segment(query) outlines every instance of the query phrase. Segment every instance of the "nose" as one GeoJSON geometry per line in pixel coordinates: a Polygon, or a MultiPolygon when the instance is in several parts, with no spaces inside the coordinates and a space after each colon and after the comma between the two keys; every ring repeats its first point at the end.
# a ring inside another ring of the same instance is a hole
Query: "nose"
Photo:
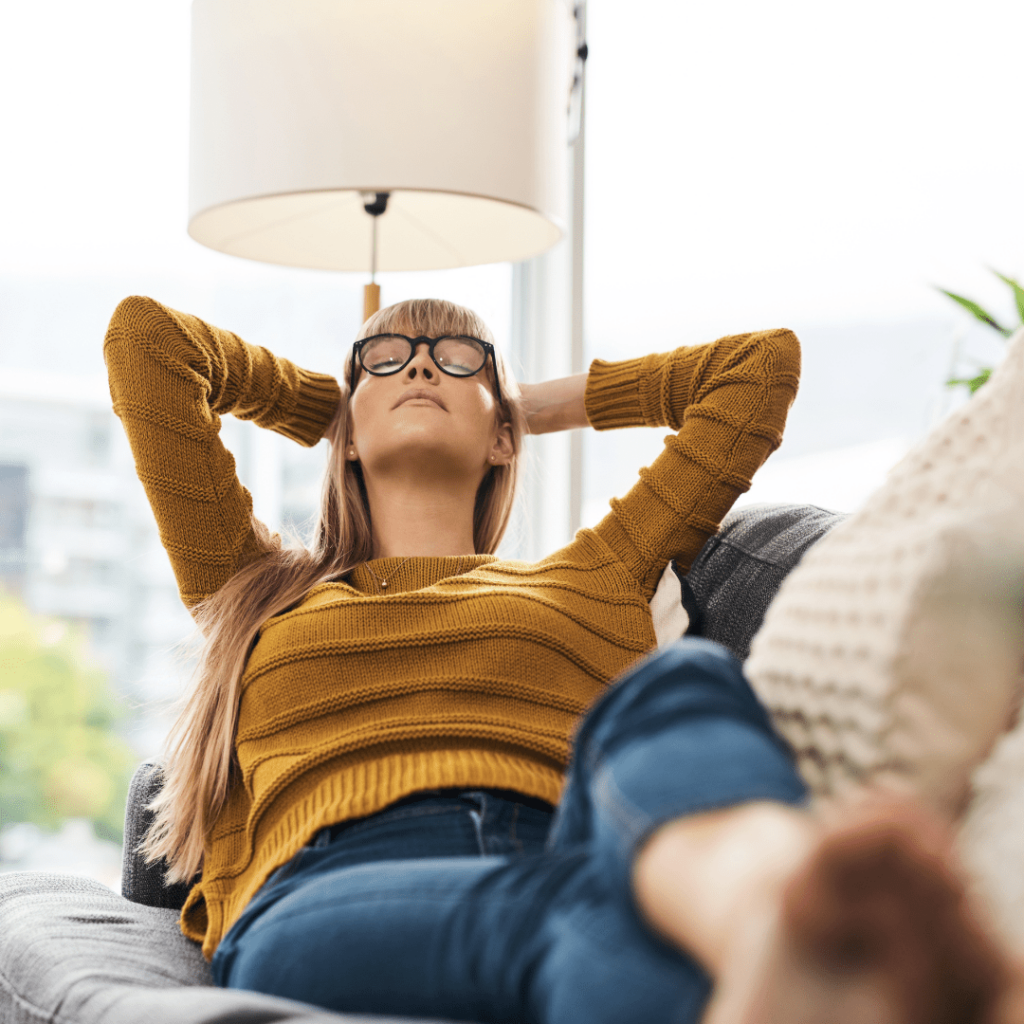
{"type": "Polygon", "coordinates": [[[428,382],[436,383],[440,380],[437,370],[429,353],[429,341],[416,341],[414,356],[406,368],[407,379],[414,380],[418,375],[428,382]]]}

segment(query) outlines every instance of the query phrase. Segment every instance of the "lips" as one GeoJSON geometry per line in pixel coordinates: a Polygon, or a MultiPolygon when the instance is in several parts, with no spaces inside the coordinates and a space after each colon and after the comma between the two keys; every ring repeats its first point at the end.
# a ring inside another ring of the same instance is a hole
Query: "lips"
{"type": "Polygon", "coordinates": [[[446,407],[440,397],[430,390],[422,388],[414,388],[404,393],[395,404],[392,408],[397,408],[405,402],[416,399],[423,399],[428,400],[434,403],[447,412],[446,407]]]}

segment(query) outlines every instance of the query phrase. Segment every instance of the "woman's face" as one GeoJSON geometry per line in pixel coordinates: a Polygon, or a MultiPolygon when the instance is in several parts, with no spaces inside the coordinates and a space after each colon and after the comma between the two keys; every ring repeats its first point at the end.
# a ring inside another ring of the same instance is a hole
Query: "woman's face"
{"type": "Polygon", "coordinates": [[[507,463],[511,457],[511,428],[497,423],[497,404],[486,368],[472,377],[456,377],[441,372],[429,355],[427,343],[419,343],[412,361],[399,372],[388,376],[374,376],[360,371],[349,404],[350,434],[346,457],[359,461],[369,484],[374,477],[398,474],[464,483],[475,489],[490,466],[507,463]]]}

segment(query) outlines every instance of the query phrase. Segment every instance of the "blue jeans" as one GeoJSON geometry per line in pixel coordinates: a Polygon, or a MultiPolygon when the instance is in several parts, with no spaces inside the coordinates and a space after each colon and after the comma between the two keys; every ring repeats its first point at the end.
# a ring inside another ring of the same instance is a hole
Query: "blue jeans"
{"type": "Polygon", "coordinates": [[[643,661],[608,690],[581,721],[563,795],[556,813],[495,791],[421,794],[367,818],[328,828],[266,882],[221,943],[212,961],[215,983],[315,1003],[335,1011],[485,1022],[537,1022],[541,1024],[618,1024],[698,1021],[710,990],[709,978],[695,961],[659,939],[642,921],[632,897],[630,874],[635,850],[658,825],[670,819],[753,800],[801,803],[806,793],[785,749],[730,653],[707,640],[685,639],[643,661]]]}

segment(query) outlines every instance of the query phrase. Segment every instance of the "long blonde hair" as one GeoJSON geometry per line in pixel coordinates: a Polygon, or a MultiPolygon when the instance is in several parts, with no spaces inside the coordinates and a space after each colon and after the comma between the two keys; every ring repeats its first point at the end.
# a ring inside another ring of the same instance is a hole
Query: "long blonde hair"
{"type": "MultiPolygon", "coordinates": [[[[202,866],[205,839],[225,804],[238,771],[234,745],[243,670],[262,624],[297,603],[317,584],[343,576],[373,556],[372,523],[360,465],[344,459],[349,433],[347,402],[356,380],[342,381],[342,410],[335,423],[312,545],[283,547],[257,519],[252,522],[264,553],[234,574],[220,589],[193,610],[203,640],[195,682],[169,735],[162,789],[149,808],[156,814],[141,849],[149,862],[165,860],[167,883],[190,881],[202,866]]],[[[496,415],[511,427],[514,456],[509,464],[490,467],[476,494],[474,514],[474,542],[477,553],[494,553],[507,527],[517,486],[523,422],[518,385],[497,353],[494,366],[486,369],[493,386],[496,373],[502,399],[496,415]]],[[[364,323],[358,337],[393,331],[418,335],[466,334],[494,343],[488,328],[473,311],[443,300],[408,300],[380,310],[364,323]]],[[[350,376],[350,356],[343,376],[350,376]]]]}

